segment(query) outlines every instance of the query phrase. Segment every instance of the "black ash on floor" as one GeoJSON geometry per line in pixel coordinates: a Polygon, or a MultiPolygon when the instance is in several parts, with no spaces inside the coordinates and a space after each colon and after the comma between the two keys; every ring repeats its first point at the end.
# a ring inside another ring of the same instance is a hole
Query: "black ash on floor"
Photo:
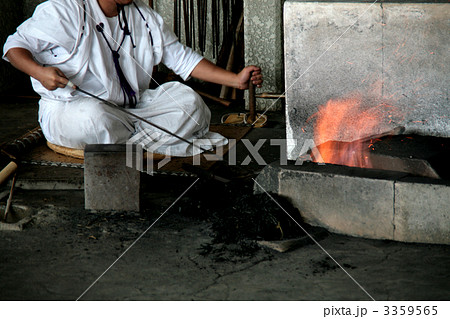
{"type": "Polygon", "coordinates": [[[306,236],[298,224],[307,227],[303,224],[299,211],[292,206],[287,200],[275,194],[253,194],[253,181],[251,180],[234,182],[225,184],[209,180],[199,181],[178,206],[178,210],[181,214],[202,220],[211,221],[211,243],[202,246],[202,254],[211,254],[218,260],[228,260],[232,257],[251,257],[260,249],[256,242],[262,240],[275,241],[306,236]]]}

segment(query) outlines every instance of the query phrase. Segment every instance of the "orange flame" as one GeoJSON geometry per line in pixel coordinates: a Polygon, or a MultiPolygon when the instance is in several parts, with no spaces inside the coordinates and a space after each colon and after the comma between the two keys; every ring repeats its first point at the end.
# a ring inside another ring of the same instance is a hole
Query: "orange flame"
{"type": "Polygon", "coordinates": [[[317,147],[324,162],[328,163],[355,167],[372,168],[370,160],[370,151],[374,150],[373,142],[376,142],[376,135],[380,133],[389,130],[392,119],[393,107],[384,103],[378,103],[373,107],[367,107],[368,103],[363,101],[362,96],[355,96],[350,98],[329,100],[325,105],[321,105],[317,113],[313,116],[316,120],[314,131],[314,140],[317,147]]]}

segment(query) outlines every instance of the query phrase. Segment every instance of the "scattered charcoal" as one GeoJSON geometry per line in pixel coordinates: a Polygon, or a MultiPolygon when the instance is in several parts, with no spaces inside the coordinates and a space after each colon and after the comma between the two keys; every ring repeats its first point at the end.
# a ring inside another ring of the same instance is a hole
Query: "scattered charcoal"
{"type": "Polygon", "coordinates": [[[215,243],[211,243],[203,245],[200,249],[200,255],[205,256],[210,256],[214,262],[244,262],[253,258],[260,249],[254,241],[244,240],[240,242],[235,244],[215,243]]]}
{"type": "Polygon", "coordinates": [[[209,180],[210,181],[199,181],[187,197],[180,201],[177,211],[186,216],[208,221],[212,223],[211,243],[202,247],[202,255],[212,254],[216,261],[229,260],[230,255],[239,257],[253,255],[260,249],[256,242],[260,240],[281,240],[302,237],[304,233],[297,223],[307,228],[302,222],[299,212],[285,199],[275,194],[271,194],[272,198],[265,194],[253,194],[253,181],[234,183],[233,182],[225,184],[209,180]],[[286,212],[296,220],[291,219],[286,212]]]}
{"type": "Polygon", "coordinates": [[[323,259],[318,261],[311,260],[312,267],[314,268],[313,273],[314,274],[324,274],[329,271],[333,271],[339,268],[339,266],[329,257],[327,257],[323,259]]]}
{"type": "MultiPolygon", "coordinates": [[[[230,201],[230,204],[219,210],[212,227],[215,232],[214,242],[235,243],[246,239],[255,240],[279,240],[293,238],[303,235],[301,228],[287,215],[285,211],[278,206],[267,194],[244,194],[230,201]]],[[[272,196],[299,223],[301,222],[299,213],[283,199],[277,196],[272,194],[272,196]]]]}
{"type": "Polygon", "coordinates": [[[123,241],[131,241],[136,239],[138,235],[142,233],[149,225],[151,221],[146,218],[142,214],[130,212],[125,213],[117,212],[104,212],[100,213],[82,212],[82,217],[78,219],[74,219],[72,222],[72,228],[77,230],[80,237],[92,240],[97,240],[104,237],[108,237],[117,234],[123,234],[120,240],[123,241]]]}
{"type": "Polygon", "coordinates": [[[345,263],[342,265],[346,268],[352,269],[356,269],[357,267],[350,265],[346,263],[345,263]]]}

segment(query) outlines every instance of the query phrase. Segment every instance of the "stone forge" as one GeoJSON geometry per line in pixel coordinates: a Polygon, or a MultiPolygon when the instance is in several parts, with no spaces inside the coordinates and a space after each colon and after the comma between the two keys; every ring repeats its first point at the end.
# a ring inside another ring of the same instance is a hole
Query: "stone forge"
{"type": "Polygon", "coordinates": [[[287,144],[287,158],[294,161],[310,149],[313,161],[329,163],[323,166],[315,163],[281,165],[271,164],[264,169],[257,180],[256,190],[273,192],[288,198],[299,210],[306,222],[339,233],[361,237],[411,242],[450,244],[450,184],[448,169],[450,127],[448,95],[449,54],[450,8],[449,3],[357,3],[286,1],[284,13],[287,144]],[[439,173],[428,174],[413,161],[418,161],[439,173]],[[427,148],[432,140],[439,140],[435,154],[427,148]]]}
{"type": "Polygon", "coordinates": [[[450,5],[446,3],[343,3],[286,1],[284,9],[285,61],[287,133],[287,138],[292,140],[288,145],[288,158],[294,160],[298,157],[305,139],[313,138],[318,112],[322,106],[337,102],[337,109],[342,109],[339,103],[347,101],[359,108],[359,112],[351,111],[337,116],[345,119],[345,125],[334,124],[343,128],[338,133],[320,140],[350,141],[391,131],[399,127],[405,128],[404,134],[413,134],[450,137],[449,101],[448,92],[450,67],[448,34],[450,30],[450,5]],[[378,123],[355,128],[350,123],[361,121],[361,115],[378,119],[378,123]]]}

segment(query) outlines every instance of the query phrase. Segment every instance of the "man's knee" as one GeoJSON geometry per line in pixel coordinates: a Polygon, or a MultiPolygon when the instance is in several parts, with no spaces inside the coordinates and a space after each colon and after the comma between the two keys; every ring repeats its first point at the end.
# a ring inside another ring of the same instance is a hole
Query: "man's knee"
{"type": "Polygon", "coordinates": [[[85,99],[77,105],[73,105],[73,111],[66,115],[66,120],[65,127],[60,134],[64,136],[65,144],[70,144],[69,147],[82,148],[87,144],[108,144],[125,143],[130,136],[132,132],[125,124],[126,119],[122,119],[111,111],[110,107],[100,102],[85,99]]]}
{"type": "Polygon", "coordinates": [[[95,104],[90,111],[90,117],[88,120],[91,125],[91,136],[96,138],[96,143],[103,144],[110,144],[125,143],[132,133],[125,123],[127,121],[126,117],[122,118],[122,114],[114,114],[117,112],[110,107],[102,103],[95,104]]]}
{"type": "Polygon", "coordinates": [[[182,89],[181,90],[181,95],[182,97],[180,105],[183,109],[183,111],[190,115],[193,115],[199,112],[204,112],[208,110],[203,100],[200,95],[191,88],[185,85],[184,85],[182,89]]]}

